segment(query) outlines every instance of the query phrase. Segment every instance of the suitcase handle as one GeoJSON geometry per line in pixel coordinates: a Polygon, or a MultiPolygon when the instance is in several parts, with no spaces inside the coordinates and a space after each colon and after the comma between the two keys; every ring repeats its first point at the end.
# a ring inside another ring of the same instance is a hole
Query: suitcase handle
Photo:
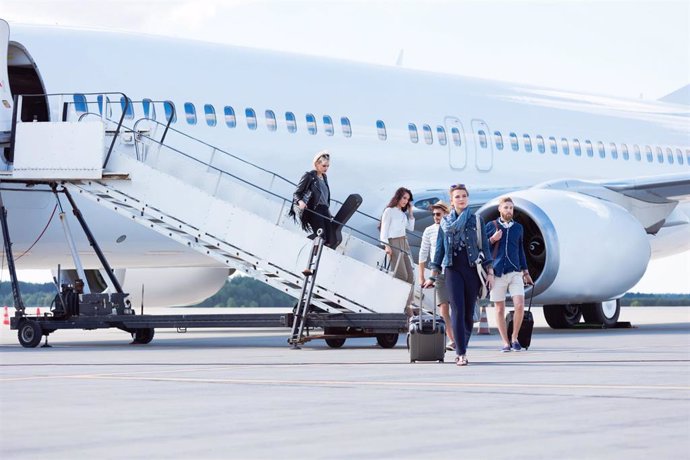
{"type": "MultiPolygon", "coordinates": [[[[437,303],[435,285],[429,289],[433,289],[434,295],[433,303],[432,324],[432,330],[436,330],[437,303]]],[[[423,313],[423,309],[424,289],[423,285],[420,285],[420,309],[419,313],[420,321],[422,320],[423,313]]]]}

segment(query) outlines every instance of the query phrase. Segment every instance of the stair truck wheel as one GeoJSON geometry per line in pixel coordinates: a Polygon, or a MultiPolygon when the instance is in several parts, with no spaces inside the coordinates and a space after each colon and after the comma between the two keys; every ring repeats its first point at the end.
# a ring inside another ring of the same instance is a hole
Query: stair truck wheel
{"type": "Polygon", "coordinates": [[[141,329],[136,329],[134,333],[132,333],[133,343],[140,344],[147,344],[151,342],[154,336],[154,328],[139,328],[141,329]]]}
{"type": "Polygon", "coordinates": [[[384,334],[379,334],[376,336],[376,340],[379,346],[386,349],[395,347],[398,341],[399,335],[398,333],[388,333],[384,334]]]}
{"type": "MultiPolygon", "coordinates": [[[[341,348],[344,344],[346,340],[345,338],[326,338],[325,341],[328,347],[333,348],[341,348]]],[[[345,330],[341,328],[326,327],[324,330],[324,335],[337,334],[341,334],[345,333],[345,330]]]]}
{"type": "Polygon", "coordinates": [[[35,321],[25,320],[20,325],[18,329],[18,340],[21,345],[26,348],[35,348],[40,344],[43,334],[40,325],[35,321]]]}

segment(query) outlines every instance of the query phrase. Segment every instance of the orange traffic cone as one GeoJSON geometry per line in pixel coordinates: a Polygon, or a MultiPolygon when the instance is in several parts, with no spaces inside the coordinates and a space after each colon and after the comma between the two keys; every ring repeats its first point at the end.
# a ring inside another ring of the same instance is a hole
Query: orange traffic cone
{"type": "Polygon", "coordinates": [[[4,306],[4,310],[3,325],[10,325],[10,323],[8,311],[8,307],[6,306],[4,306]]]}
{"type": "Polygon", "coordinates": [[[41,316],[41,312],[40,307],[37,307],[36,312],[36,316],[40,317],[41,316]]]}
{"type": "Polygon", "coordinates": [[[480,335],[489,335],[491,334],[486,311],[486,306],[482,306],[481,309],[480,321],[477,334],[480,335]]]}

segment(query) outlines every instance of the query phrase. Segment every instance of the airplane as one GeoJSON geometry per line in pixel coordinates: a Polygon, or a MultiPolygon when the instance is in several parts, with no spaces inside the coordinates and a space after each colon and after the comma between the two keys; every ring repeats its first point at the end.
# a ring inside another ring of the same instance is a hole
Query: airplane
{"type": "MultiPolygon", "coordinates": [[[[535,283],[533,294],[551,327],[566,328],[584,320],[611,326],[619,319],[621,296],[641,279],[651,259],[690,250],[690,106],[682,97],[654,101],[631,100],[471,78],[141,34],[47,26],[8,24],[0,19],[0,142],[4,148],[0,169],[13,170],[10,145],[15,95],[64,94],[77,112],[87,112],[87,95],[97,94],[100,114],[119,107],[128,126],[143,118],[171,124],[171,128],[238,155],[295,181],[309,168],[313,153],[327,147],[332,153],[329,179],[332,196],[343,199],[353,191],[365,198],[360,211],[374,219],[354,218],[352,226],[375,238],[375,220],[399,185],[412,190],[418,232],[431,222],[427,206],[441,199],[447,201],[449,184],[466,183],[472,205],[486,220],[497,217],[497,198],[508,193],[516,204],[516,218],[525,228],[528,264],[535,283]]],[[[215,293],[230,275],[227,267],[85,201],[80,204],[117,275],[136,303],[143,300],[139,291],[145,284],[147,305],[187,305],[215,293]]],[[[2,184],[2,195],[10,217],[10,231],[19,269],[53,269],[70,258],[60,226],[54,223],[56,206],[53,195],[2,184]]],[[[25,97],[19,116],[23,122],[54,120],[55,103],[49,96],[25,97]]],[[[76,237],[90,283],[105,288],[102,275],[85,239],[76,237]]]]}

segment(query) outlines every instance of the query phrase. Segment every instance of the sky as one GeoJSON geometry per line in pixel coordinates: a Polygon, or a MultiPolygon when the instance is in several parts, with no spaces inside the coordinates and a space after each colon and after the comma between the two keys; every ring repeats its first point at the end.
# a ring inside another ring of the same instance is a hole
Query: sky
{"type": "MultiPolygon", "coordinates": [[[[8,21],[123,30],[261,48],[394,66],[402,52],[402,65],[408,68],[507,81],[588,93],[649,100],[657,99],[690,83],[690,0],[678,1],[408,1],[354,0],[346,1],[152,0],[0,0],[0,17],[8,21]]],[[[632,290],[646,292],[690,292],[690,251],[680,255],[651,262],[646,275],[632,290]]],[[[27,281],[48,280],[46,273],[24,272],[20,275],[27,281]]]]}

